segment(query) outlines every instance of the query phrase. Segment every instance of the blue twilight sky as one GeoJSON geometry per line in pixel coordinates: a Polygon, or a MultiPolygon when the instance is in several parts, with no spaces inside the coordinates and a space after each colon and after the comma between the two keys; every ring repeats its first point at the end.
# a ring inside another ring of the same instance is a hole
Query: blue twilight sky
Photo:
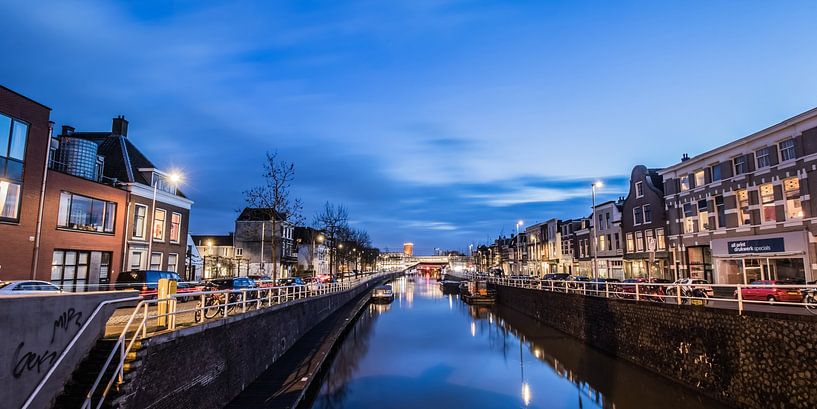
{"type": "Polygon", "coordinates": [[[263,151],[275,149],[298,166],[296,193],[305,203],[307,220],[324,201],[347,204],[355,224],[368,230],[377,246],[395,248],[410,239],[421,253],[431,253],[435,247],[458,249],[514,230],[514,220],[534,221],[589,213],[589,182],[598,177],[608,182],[601,199],[621,196],[633,164],[661,167],[675,163],[684,152],[695,154],[753,132],[817,105],[816,3],[791,1],[580,2],[440,1],[138,1],[0,1],[0,82],[53,108],[53,120],[85,130],[107,130],[114,115],[123,114],[131,121],[130,138],[161,167],[182,169],[186,175],[185,191],[195,202],[191,223],[193,234],[230,232],[236,209],[243,206],[241,191],[258,182],[263,151]]]}

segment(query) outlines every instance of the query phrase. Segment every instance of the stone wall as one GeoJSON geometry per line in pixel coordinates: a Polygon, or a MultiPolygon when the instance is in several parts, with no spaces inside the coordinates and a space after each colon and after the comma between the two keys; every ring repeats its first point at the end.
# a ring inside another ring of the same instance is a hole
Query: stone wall
{"type": "Polygon", "coordinates": [[[59,393],[72,374],[74,370],[103,334],[106,323],[116,307],[124,306],[110,304],[101,308],[92,319],[93,313],[102,302],[138,296],[137,291],[118,291],[116,292],[68,293],[53,295],[35,295],[15,297],[0,297],[0,327],[3,331],[0,336],[0,386],[0,406],[11,408],[21,407],[77,334],[86,327],[65,358],[57,367],[30,407],[35,408],[50,407],[52,401],[59,393]]]}
{"type": "Polygon", "coordinates": [[[496,286],[499,303],[520,311],[608,353],[632,362],[689,387],[703,394],[733,406],[749,408],[817,408],[817,317],[754,312],[738,315],[737,311],[693,306],[651,303],[617,300],[502,286],[496,286]]]}
{"type": "Polygon", "coordinates": [[[125,384],[123,394],[117,400],[122,408],[220,408],[228,403],[268,368],[304,334],[341,306],[386,280],[387,276],[344,292],[296,301],[267,309],[257,310],[150,338],[144,341],[142,349],[139,353],[140,361],[125,384]]]}

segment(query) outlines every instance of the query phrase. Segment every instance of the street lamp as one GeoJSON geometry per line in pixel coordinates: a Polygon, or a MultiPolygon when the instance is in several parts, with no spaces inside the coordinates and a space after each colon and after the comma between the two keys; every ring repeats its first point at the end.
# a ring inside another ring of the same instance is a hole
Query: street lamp
{"type": "Polygon", "coordinates": [[[516,222],[516,253],[515,259],[519,260],[520,261],[519,266],[520,274],[522,271],[521,258],[520,241],[519,232],[519,228],[525,223],[521,219],[516,222]]]}
{"type": "MultiPolygon", "coordinates": [[[[149,239],[148,246],[148,269],[150,269],[152,262],[152,248],[155,231],[154,232],[155,225],[156,205],[158,186],[158,182],[154,176],[153,184],[152,207],[151,227],[148,239],[149,239]]],[[[181,174],[174,172],[167,176],[169,180],[174,187],[178,186],[182,179],[181,174]]],[[[164,225],[162,228],[164,234],[164,225]]],[[[158,269],[162,269],[160,265],[158,269]]]]}
{"type": "Polygon", "coordinates": [[[597,267],[598,269],[597,260],[598,245],[597,230],[597,223],[596,208],[595,201],[596,189],[603,187],[603,183],[601,181],[597,181],[591,184],[592,203],[592,208],[593,210],[592,215],[593,219],[591,223],[593,231],[593,239],[594,237],[593,246],[593,268],[592,268],[594,279],[598,279],[597,267]]]}

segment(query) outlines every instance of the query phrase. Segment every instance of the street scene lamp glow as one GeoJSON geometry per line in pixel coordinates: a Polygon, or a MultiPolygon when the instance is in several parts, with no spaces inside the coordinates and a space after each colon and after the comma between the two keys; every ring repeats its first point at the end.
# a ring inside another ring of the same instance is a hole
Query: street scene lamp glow
{"type": "Polygon", "coordinates": [[[600,180],[593,183],[593,187],[598,188],[602,188],[604,185],[604,183],[600,180]]]}
{"type": "Polygon", "coordinates": [[[182,179],[182,175],[181,174],[177,172],[174,172],[169,175],[169,180],[174,184],[178,184],[180,183],[182,179]]]}

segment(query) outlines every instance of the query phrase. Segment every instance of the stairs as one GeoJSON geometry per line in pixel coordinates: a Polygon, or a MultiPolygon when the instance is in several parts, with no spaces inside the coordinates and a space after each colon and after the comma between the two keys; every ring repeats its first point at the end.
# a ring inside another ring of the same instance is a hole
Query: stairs
{"type": "MultiPolygon", "coordinates": [[[[99,340],[86,357],[80,364],[64,387],[62,393],[55,399],[54,408],[66,409],[81,408],[87,395],[100,372],[106,360],[116,344],[116,339],[103,339],[99,340]]],[[[116,402],[116,398],[123,394],[130,378],[129,374],[140,365],[139,352],[142,343],[137,340],[125,361],[123,382],[120,384],[115,380],[102,408],[113,408],[119,406],[111,402],[116,402]]],[[[106,385],[115,374],[113,370],[117,367],[119,360],[118,354],[113,357],[94,395],[93,402],[94,408],[98,404],[106,385]]]]}

